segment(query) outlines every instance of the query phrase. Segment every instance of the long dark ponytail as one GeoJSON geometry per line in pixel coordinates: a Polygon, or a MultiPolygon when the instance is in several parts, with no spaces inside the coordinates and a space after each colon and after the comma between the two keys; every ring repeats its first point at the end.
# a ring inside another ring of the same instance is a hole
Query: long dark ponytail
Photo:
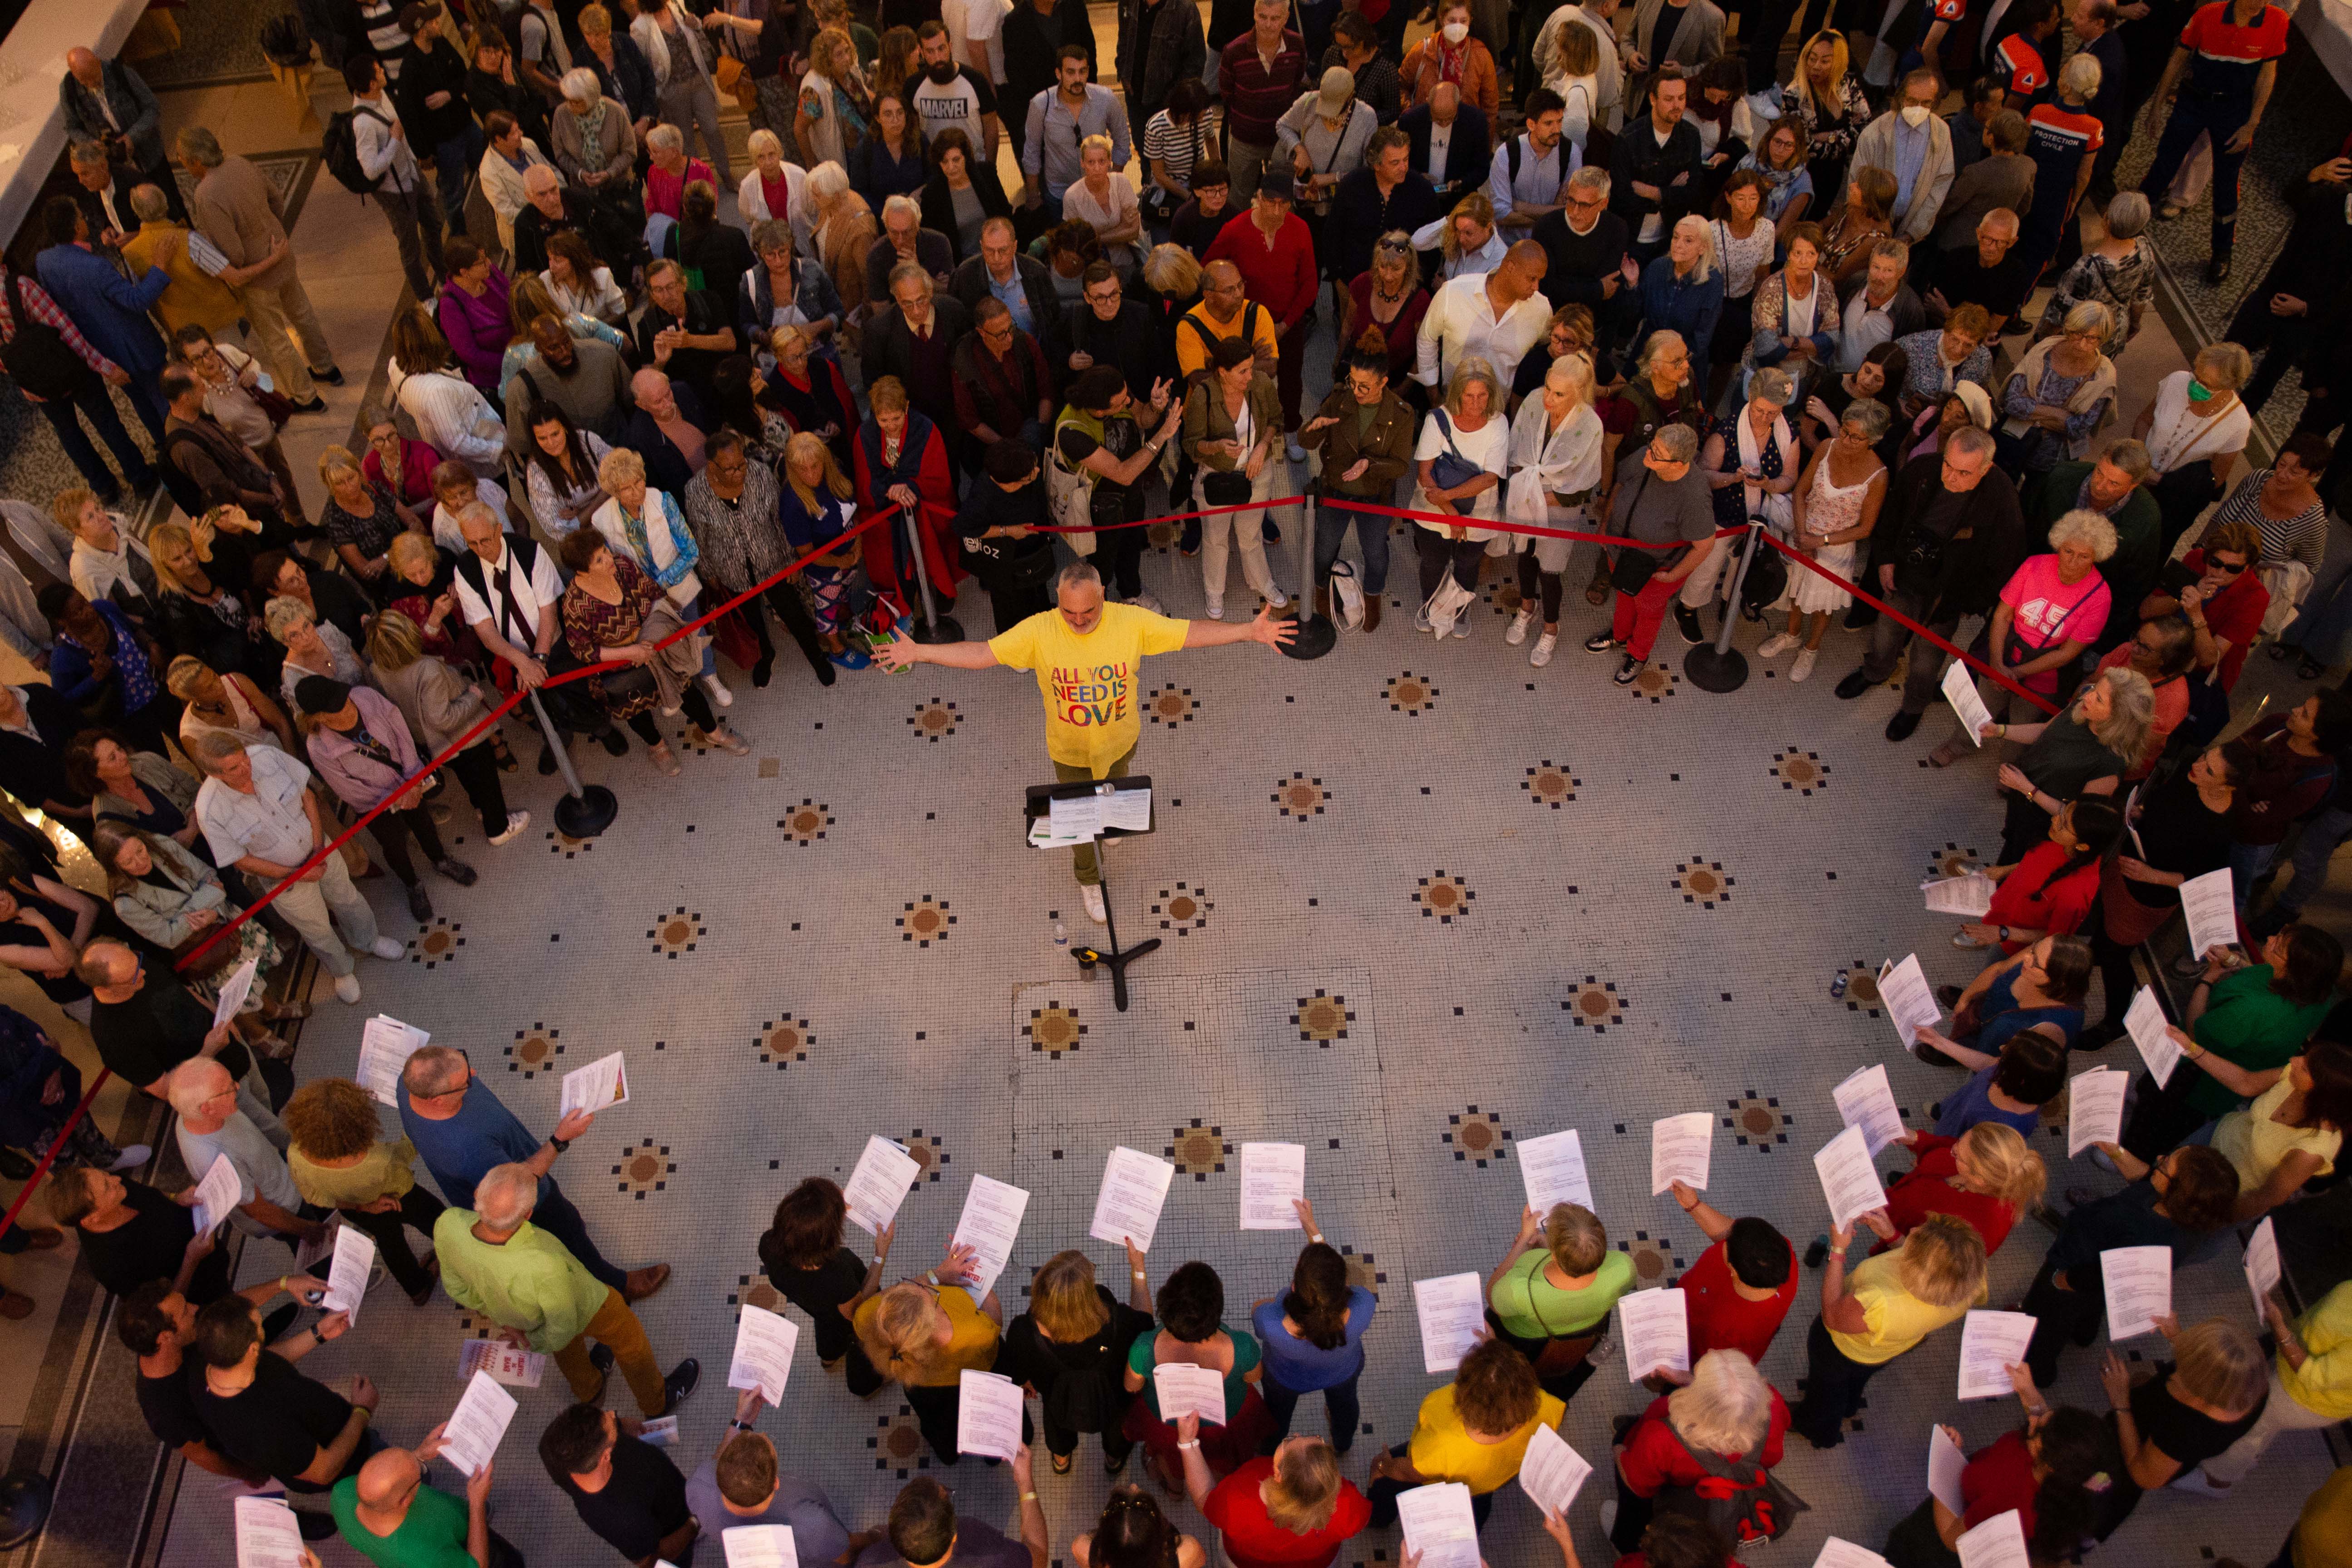
{"type": "Polygon", "coordinates": [[[2049,1470],[2037,1489],[2032,1552],[2036,1561],[2071,1561],[2097,1531],[2111,1490],[2124,1463],[2116,1440],[2105,1421],[2081,1409],[2063,1405],[2055,1409],[2038,1433],[2040,1464],[2049,1470]]]}
{"type": "Polygon", "coordinates": [[[1339,1252],[1325,1242],[1313,1242],[1302,1250],[1295,1268],[1291,1289],[1283,1302],[1283,1311],[1300,1325],[1301,1336],[1318,1349],[1329,1351],[1344,1345],[1350,1294],[1345,1262],[1339,1252]]]}

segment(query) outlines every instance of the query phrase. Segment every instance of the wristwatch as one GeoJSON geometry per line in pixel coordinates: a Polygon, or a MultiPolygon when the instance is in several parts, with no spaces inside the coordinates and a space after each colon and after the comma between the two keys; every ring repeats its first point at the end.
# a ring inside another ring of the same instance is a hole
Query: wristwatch
{"type": "Polygon", "coordinates": [[[548,1140],[549,1145],[559,1154],[565,1152],[571,1144],[568,1141],[551,1135],[548,1140]]]}

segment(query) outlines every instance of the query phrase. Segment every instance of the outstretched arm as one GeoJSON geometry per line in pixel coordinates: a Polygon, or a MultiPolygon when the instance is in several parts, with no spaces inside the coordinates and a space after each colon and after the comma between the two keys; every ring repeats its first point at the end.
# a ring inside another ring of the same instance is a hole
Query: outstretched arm
{"type": "MultiPolygon", "coordinates": [[[[988,642],[965,641],[947,644],[923,645],[903,637],[894,637],[889,643],[875,649],[875,656],[887,668],[895,671],[919,664],[930,664],[948,668],[977,670],[997,667],[998,661],[988,642]]],[[[1227,627],[1228,631],[1244,631],[1247,628],[1227,627]]]]}
{"type": "MultiPolygon", "coordinates": [[[[1274,647],[1293,640],[1297,634],[1297,623],[1289,618],[1276,618],[1269,607],[1263,607],[1254,621],[1244,624],[1225,623],[1195,618],[1190,621],[1183,647],[1188,650],[1229,645],[1243,642],[1259,642],[1274,647]]],[[[985,652],[985,645],[949,645],[950,648],[960,647],[981,647],[985,652]]]]}

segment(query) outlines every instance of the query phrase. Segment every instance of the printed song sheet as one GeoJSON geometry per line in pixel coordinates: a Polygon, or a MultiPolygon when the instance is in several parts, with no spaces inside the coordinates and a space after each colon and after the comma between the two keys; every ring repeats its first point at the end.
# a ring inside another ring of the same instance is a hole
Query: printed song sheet
{"type": "Polygon", "coordinates": [[[1931,1495],[1956,1514],[1965,1514],[1966,1507],[1961,1479],[1967,1461],[1965,1451],[1949,1428],[1940,1424],[1932,1427],[1928,1460],[1928,1486],[1931,1495]]]}
{"type": "Polygon", "coordinates": [[[2227,867],[2184,881],[2179,889],[2188,927],[2189,951],[2202,959],[2215,948],[2236,944],[2239,934],[2231,873],[2227,867]]]}
{"type": "Polygon", "coordinates": [[[2270,1294],[2281,1282],[2283,1276],[2281,1260],[2271,1217],[2266,1215],[2252,1232],[2244,1256],[2244,1273],[2252,1294],[2258,1321],[2266,1320],[2270,1294]]]}
{"type": "Polygon", "coordinates": [[[1963,1533],[1955,1545],[1962,1568],[2032,1568],[2019,1511],[2011,1509],[1963,1533]]]}
{"type": "Polygon", "coordinates": [[[1592,1209],[1594,1205],[1578,1131],[1571,1129],[1521,1142],[1517,1146],[1529,1207],[1540,1217],[1548,1215],[1553,1206],[1564,1202],[1592,1209]]]}
{"type": "Polygon", "coordinates": [[[798,1568],[794,1534],[790,1526],[766,1524],[727,1528],[721,1533],[726,1568],[798,1568]]]}
{"type": "Polygon", "coordinates": [[[1918,1028],[1937,1025],[1943,1014],[1915,952],[1883,972],[1877,978],[1881,998],[1906,1051],[1916,1047],[1918,1028]]]}
{"type": "Polygon", "coordinates": [[[1540,1510],[1565,1515],[1594,1468],[1549,1426],[1538,1425],[1527,1446],[1517,1478],[1522,1488],[1540,1510]]]}
{"type": "Polygon", "coordinates": [[[442,1455],[469,1479],[492,1459],[518,1408],[518,1402],[494,1379],[478,1370],[468,1383],[465,1393],[446,1423],[442,1455]]]}
{"type": "Polygon", "coordinates": [[[430,1040],[429,1033],[381,1014],[365,1024],[354,1078],[382,1103],[397,1108],[400,1103],[399,1078],[410,1056],[430,1040]]]}
{"type": "Polygon", "coordinates": [[[257,972],[258,959],[247,959],[224,980],[218,991],[213,1023],[215,1028],[237,1016],[250,994],[257,972]]]}
{"type": "Polygon", "coordinates": [[[984,1300],[1008,1263],[1031,1195],[1027,1191],[983,1175],[975,1175],[950,1243],[972,1247],[975,1253],[975,1278],[967,1288],[975,1303],[984,1300]]]}
{"type": "Polygon", "coordinates": [[[2158,1087],[2165,1087],[2184,1055],[2169,1033],[2166,1017],[2152,988],[2144,986],[2136,993],[2125,1018],[2127,1032],[2158,1087]]]}
{"type": "Polygon", "coordinates": [[[243,1182],[228,1154],[219,1153],[196,1186],[196,1198],[192,1209],[193,1228],[199,1235],[217,1226],[236,1209],[242,1198],[243,1182]]]}
{"type": "Polygon", "coordinates": [[[901,1145],[878,1135],[870,1136],[845,1189],[848,1219],[872,1235],[890,1225],[911,1187],[921,1173],[921,1167],[901,1145]]]}
{"type": "Polygon", "coordinates": [[[1858,1070],[1833,1088],[1833,1099],[1844,1125],[1863,1130],[1869,1152],[1874,1157],[1888,1144],[1898,1141],[1906,1130],[1883,1063],[1858,1070]]]}
{"type": "Polygon", "coordinates": [[[2168,1246],[2151,1246],[2108,1249],[2100,1253],[2110,1341],[2119,1341],[2157,1331],[2157,1319],[2171,1312],[2171,1252],[2168,1246]]]}
{"type": "Polygon", "coordinates": [[[2007,1396],[2014,1391],[2007,1368],[2023,1362],[2038,1321],[2033,1316],[2020,1312],[1972,1310],[1966,1314],[1960,1346],[1958,1396],[1961,1400],[2007,1396]]]}
{"type": "Polygon", "coordinates": [[[354,1226],[346,1224],[337,1228],[328,1284],[321,1304],[325,1310],[344,1311],[354,1324],[377,1255],[377,1246],[373,1238],[354,1226]]]}
{"type": "Polygon", "coordinates": [[[1478,1273],[1468,1272],[1413,1282],[1413,1294],[1423,1350],[1425,1371],[1431,1374],[1453,1372],[1475,1343],[1485,1328],[1483,1282],[1478,1273]]]}
{"type": "Polygon", "coordinates": [[[629,1093],[623,1052],[614,1052],[596,1061],[565,1074],[562,1079],[559,1108],[559,1120],[577,1110],[594,1113],[628,1101],[629,1093]]]}
{"type": "Polygon", "coordinates": [[[236,1498],[234,1507],[236,1568],[305,1568],[306,1552],[297,1518],[282,1496],[245,1496],[236,1498]]]}
{"type": "Polygon", "coordinates": [[[2096,1068],[2075,1076],[2069,1084],[2068,1152],[2070,1159],[2097,1143],[2120,1142],[2129,1075],[2124,1071],[2096,1068]]]}
{"type": "Polygon", "coordinates": [[[1652,1172],[1653,1196],[1668,1192],[1676,1180],[1703,1192],[1708,1184],[1716,1118],[1712,1112],[1693,1112],[1654,1120],[1653,1127],[1652,1172]]]}
{"type": "Polygon", "coordinates": [[[1172,1163],[1120,1145],[1111,1152],[1093,1214],[1089,1237],[1117,1245],[1130,1237],[1140,1250],[1149,1252],[1174,1171],[1172,1163]]]}
{"type": "Polygon", "coordinates": [[[1481,1568],[1481,1556],[1468,1486],[1456,1482],[1419,1486],[1404,1491],[1397,1499],[1405,1547],[1420,1554],[1422,1568],[1481,1568]]]}
{"type": "Polygon", "coordinates": [[[1921,884],[1926,908],[1928,911],[1958,915],[1971,921],[1981,921],[1990,911],[1996,885],[1990,878],[1980,873],[1971,873],[1958,878],[1932,879],[1921,884]]]}
{"type": "Polygon", "coordinates": [[[1629,1292],[1618,1300],[1620,1325],[1624,1337],[1629,1381],[1638,1383],[1662,1367],[1686,1373],[1690,1369],[1686,1299],[1681,1289],[1657,1289],[1629,1292]]]}
{"type": "Polygon", "coordinates": [[[1010,1378],[995,1373],[966,1369],[961,1373],[957,1440],[958,1453],[1003,1459],[1013,1458],[1020,1446],[1024,1403],[1023,1386],[1010,1378]]]}
{"type": "Polygon", "coordinates": [[[1223,1375],[1213,1369],[1187,1363],[1160,1363],[1153,1368],[1154,1393],[1163,1419],[1172,1424],[1182,1413],[1194,1413],[1204,1426],[1225,1424],[1226,1405],[1223,1375]]]}
{"type": "Polygon", "coordinates": [[[1973,670],[1961,660],[1954,659],[1946,671],[1941,685],[1942,692],[1959,718],[1961,729],[1976,746],[1981,748],[1984,743],[1981,729],[1994,721],[1976,688],[1976,678],[1973,670]]]}
{"type": "Polygon", "coordinates": [[[740,1309],[738,1329],[726,1386],[738,1389],[758,1389],[770,1407],[781,1405],[800,1331],[795,1321],[773,1311],[747,1304],[740,1309]]]}
{"type": "Polygon", "coordinates": [[[1864,1132],[1859,1127],[1849,1127],[1813,1155],[1817,1173],[1832,1214],[1833,1227],[1846,1226],[1860,1215],[1885,1205],[1885,1196],[1872,1161],[1864,1132]]]}
{"type": "Polygon", "coordinates": [[[1303,1145],[1285,1142],[1244,1142],[1240,1149],[1240,1228],[1244,1230],[1299,1230],[1302,1226],[1293,1202],[1305,1197],[1306,1151],[1303,1145]]]}

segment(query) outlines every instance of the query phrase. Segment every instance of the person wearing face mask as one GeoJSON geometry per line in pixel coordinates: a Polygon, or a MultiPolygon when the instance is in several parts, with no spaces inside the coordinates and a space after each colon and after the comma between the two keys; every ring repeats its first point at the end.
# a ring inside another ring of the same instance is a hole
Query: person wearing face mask
{"type": "Polygon", "coordinates": [[[1496,121],[1500,105],[1496,65],[1487,45],[1472,37],[1471,6],[1467,0],[1451,0],[1441,7],[1436,31],[1406,54],[1400,77],[1409,103],[1427,104],[1439,83],[1454,84],[1465,103],[1478,110],[1490,124],[1496,121]]]}
{"type": "Polygon", "coordinates": [[[2181,534],[2210,504],[2222,496],[2230,470],[2252,433],[2252,418],[2237,391],[2252,374],[2252,358],[2244,348],[2224,340],[2208,345],[2195,355],[2190,370],[2173,373],[2159,382],[2155,397],[2141,411],[2132,432],[2147,447],[2151,466],[2147,481],[2162,514],[2161,543],[2168,557],[2181,534]]]}
{"type": "Polygon", "coordinates": [[[1857,139],[1850,168],[1876,167],[1895,178],[1896,195],[1892,217],[1895,234],[1916,245],[1929,236],[1956,174],[1949,127],[1932,114],[1942,86],[1934,70],[1920,67],[1903,79],[1899,106],[1872,121],[1857,139]]]}

